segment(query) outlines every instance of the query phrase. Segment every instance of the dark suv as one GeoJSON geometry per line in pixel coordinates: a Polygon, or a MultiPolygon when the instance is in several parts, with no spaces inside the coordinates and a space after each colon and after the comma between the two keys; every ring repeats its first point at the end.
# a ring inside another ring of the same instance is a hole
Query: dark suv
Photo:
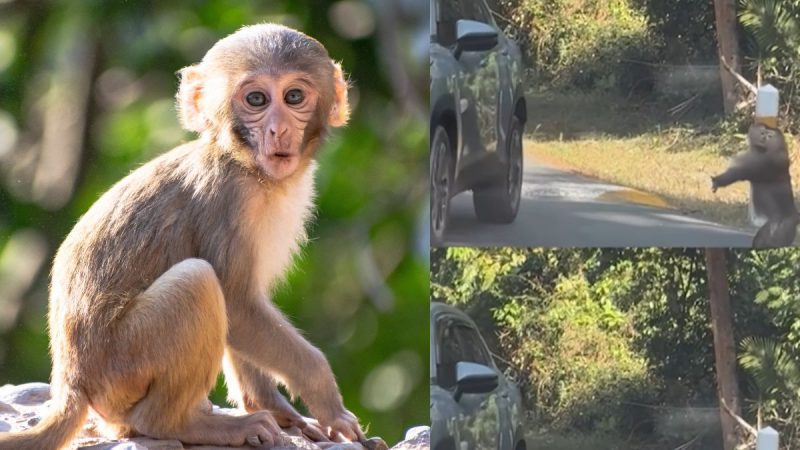
{"type": "Polygon", "coordinates": [[[431,302],[431,346],[430,350],[431,384],[431,450],[526,450],[526,445],[524,438],[522,398],[518,387],[498,369],[474,322],[464,313],[457,309],[439,302],[431,302]]]}
{"type": "Polygon", "coordinates": [[[480,221],[495,223],[512,223],[519,208],[523,172],[522,135],[527,117],[525,100],[522,91],[522,65],[520,47],[501,32],[484,0],[431,0],[431,23],[430,68],[431,84],[430,151],[431,239],[434,244],[441,244],[447,224],[450,200],[455,194],[472,189],[475,213],[480,221]]]}

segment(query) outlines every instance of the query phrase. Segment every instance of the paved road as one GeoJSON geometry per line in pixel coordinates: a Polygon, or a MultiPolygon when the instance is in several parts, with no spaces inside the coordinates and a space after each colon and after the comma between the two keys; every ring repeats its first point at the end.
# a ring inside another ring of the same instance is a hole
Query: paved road
{"type": "Polygon", "coordinates": [[[452,199],[450,221],[445,238],[445,245],[557,247],[633,247],[654,246],[677,247],[750,247],[753,235],[729,227],[688,217],[666,207],[645,206],[636,198],[648,200],[643,203],[657,204],[658,199],[647,199],[646,194],[538,164],[527,158],[519,213],[514,223],[507,225],[484,224],[477,221],[473,212],[471,192],[463,193],[452,199]]]}

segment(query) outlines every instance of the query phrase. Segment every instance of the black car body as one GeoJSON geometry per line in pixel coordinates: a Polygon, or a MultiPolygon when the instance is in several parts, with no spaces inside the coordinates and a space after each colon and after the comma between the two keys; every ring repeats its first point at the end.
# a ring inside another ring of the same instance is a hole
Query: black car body
{"type": "Polygon", "coordinates": [[[441,243],[447,222],[450,199],[461,191],[472,190],[475,213],[480,221],[499,223],[513,222],[519,208],[522,180],[522,136],[527,117],[522,81],[522,58],[519,46],[499,29],[485,0],[431,0],[431,43],[430,47],[431,103],[430,133],[431,161],[431,222],[432,242],[436,245],[441,243]]]}
{"type": "Polygon", "coordinates": [[[523,416],[522,399],[519,389],[497,367],[474,322],[460,310],[435,301],[430,306],[431,334],[430,360],[431,374],[431,450],[470,450],[475,449],[522,450],[526,448],[522,423],[523,416]]]}

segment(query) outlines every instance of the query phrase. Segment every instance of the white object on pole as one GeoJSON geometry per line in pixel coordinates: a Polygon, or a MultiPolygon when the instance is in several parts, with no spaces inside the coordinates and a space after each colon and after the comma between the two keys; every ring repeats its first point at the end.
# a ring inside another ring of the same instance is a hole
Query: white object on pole
{"type": "Polygon", "coordinates": [[[779,107],[779,92],[775,87],[769,84],[767,84],[760,87],[757,91],[755,117],[756,122],[760,122],[774,128],[777,127],[777,119],[779,107]]]}
{"type": "Polygon", "coordinates": [[[779,450],[779,437],[778,432],[774,429],[768,426],[759,430],[758,433],[756,443],[756,450],[779,450]]]}

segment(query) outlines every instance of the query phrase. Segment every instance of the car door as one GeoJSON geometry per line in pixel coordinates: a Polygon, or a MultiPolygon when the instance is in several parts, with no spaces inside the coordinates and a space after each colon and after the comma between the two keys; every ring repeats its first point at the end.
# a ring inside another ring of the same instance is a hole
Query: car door
{"type": "MultiPolygon", "coordinates": [[[[464,52],[461,58],[465,66],[472,70],[465,71],[464,87],[474,95],[475,103],[471,106],[477,113],[477,125],[475,129],[478,133],[482,149],[488,153],[496,152],[498,139],[497,130],[501,63],[500,58],[500,45],[488,51],[482,52],[464,52]]],[[[494,22],[483,0],[462,0],[464,19],[473,20],[495,27],[494,22]]]]}
{"type": "MultiPolygon", "coordinates": [[[[467,166],[481,161],[490,153],[494,153],[497,148],[498,87],[499,79],[497,46],[489,51],[462,51],[457,58],[460,69],[456,84],[456,107],[461,120],[461,130],[463,139],[461,159],[458,166],[467,166]]],[[[448,47],[455,53],[457,24],[459,20],[471,20],[491,24],[491,18],[487,16],[487,11],[482,8],[482,0],[440,0],[439,43],[448,47]]]]}
{"type": "MultiPolygon", "coordinates": [[[[470,407],[475,413],[469,426],[471,434],[479,444],[481,449],[499,449],[500,425],[500,416],[498,394],[500,390],[496,389],[488,394],[463,394],[461,403],[470,407]]],[[[462,350],[460,361],[473,362],[494,368],[490,355],[476,329],[467,324],[459,324],[455,328],[462,350]]]]}
{"type": "Polygon", "coordinates": [[[510,450],[513,445],[513,427],[511,423],[509,385],[501,371],[497,368],[483,339],[475,328],[470,327],[460,330],[461,344],[469,361],[482,364],[494,369],[498,376],[498,386],[492,396],[495,403],[493,408],[494,416],[483,420],[491,420],[495,435],[493,448],[504,450],[510,450]]]}
{"type": "MultiPolygon", "coordinates": [[[[454,437],[456,449],[461,450],[498,449],[497,432],[497,404],[494,391],[487,394],[464,393],[457,401],[458,412],[447,425],[449,435],[454,437]]],[[[472,362],[478,362],[472,351],[465,348],[464,344],[469,341],[463,336],[471,329],[460,321],[449,318],[440,322],[437,327],[438,333],[438,349],[437,382],[440,387],[454,394],[456,383],[456,364],[463,361],[472,362]]]]}
{"type": "MultiPolygon", "coordinates": [[[[514,80],[521,71],[517,57],[519,51],[515,43],[500,31],[498,38],[498,45],[496,50],[498,65],[497,75],[498,79],[497,90],[497,126],[498,134],[497,139],[498,145],[502,145],[501,151],[505,150],[507,135],[514,107],[514,90],[520,80],[514,80]]],[[[489,23],[496,29],[500,29],[493,17],[490,9],[485,1],[481,0],[476,2],[484,15],[488,17],[489,23]]],[[[501,159],[505,160],[505,155],[500,155],[501,159]]]]}

